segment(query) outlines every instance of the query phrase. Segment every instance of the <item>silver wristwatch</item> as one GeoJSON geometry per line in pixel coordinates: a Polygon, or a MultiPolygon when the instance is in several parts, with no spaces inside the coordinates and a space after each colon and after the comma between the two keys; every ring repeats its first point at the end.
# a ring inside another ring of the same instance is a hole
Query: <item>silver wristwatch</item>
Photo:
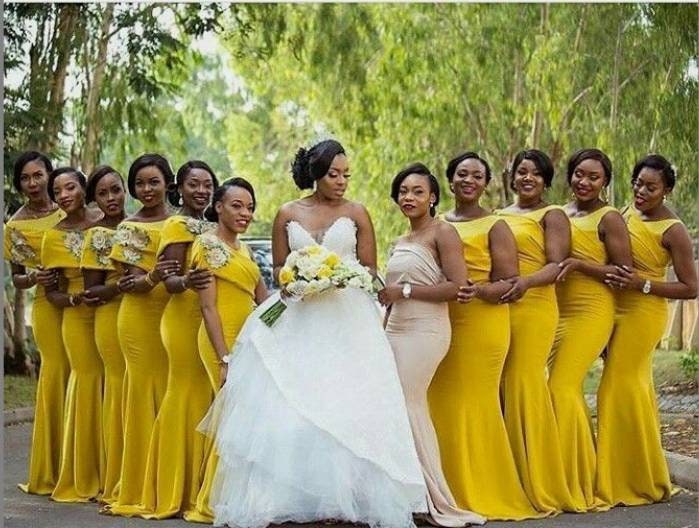
{"type": "Polygon", "coordinates": [[[646,279],[641,290],[643,294],[649,294],[651,291],[651,281],[648,279],[646,279]]]}
{"type": "Polygon", "coordinates": [[[409,299],[411,296],[412,291],[412,287],[411,283],[407,282],[403,284],[402,291],[402,295],[404,299],[409,299]]]}

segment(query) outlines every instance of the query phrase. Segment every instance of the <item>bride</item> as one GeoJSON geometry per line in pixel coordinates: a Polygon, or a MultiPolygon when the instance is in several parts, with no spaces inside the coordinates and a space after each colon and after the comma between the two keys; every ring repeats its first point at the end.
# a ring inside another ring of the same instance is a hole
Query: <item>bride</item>
{"type": "MultiPolygon", "coordinates": [[[[231,353],[227,380],[199,429],[213,435],[220,458],[211,498],[216,524],[242,528],[261,528],[273,523],[316,521],[330,519],[396,528],[413,527],[412,512],[426,512],[426,490],[409,425],[406,408],[391,348],[383,331],[380,316],[371,296],[360,289],[348,288],[326,292],[300,302],[292,302],[270,329],[258,316],[278,300],[280,295],[270,297],[248,318],[231,353]]],[[[299,149],[292,168],[294,180],[300,189],[315,189],[312,195],[283,205],[274,222],[272,245],[275,277],[290,251],[318,243],[345,259],[355,259],[376,272],[376,244],[372,225],[365,207],[344,198],[350,174],[344,148],[334,140],[322,141],[308,150],[299,149]]]]}

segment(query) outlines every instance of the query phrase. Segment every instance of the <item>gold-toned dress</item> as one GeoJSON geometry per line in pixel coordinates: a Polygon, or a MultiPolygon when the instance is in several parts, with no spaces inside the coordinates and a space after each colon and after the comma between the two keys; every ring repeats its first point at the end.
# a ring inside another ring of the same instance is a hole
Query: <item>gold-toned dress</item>
{"type": "MultiPolygon", "coordinates": [[[[226,348],[231,349],[239,332],[247,318],[254,309],[255,289],[261,277],[260,271],[250,252],[249,248],[241,243],[240,249],[233,249],[213,233],[206,233],[196,239],[192,248],[192,266],[209,269],[214,275],[216,287],[216,306],[221,320],[226,348]]],[[[213,513],[209,503],[213,483],[216,472],[218,458],[211,438],[207,438],[207,455],[205,472],[195,506],[184,514],[187,521],[212,523],[213,513]]],[[[203,319],[198,330],[199,354],[208,374],[212,390],[218,392],[220,385],[219,378],[220,368],[217,354],[210,340],[203,319]]]]}
{"type": "MultiPolygon", "coordinates": [[[[518,520],[540,516],[529,502],[519,479],[500,406],[500,382],[510,340],[509,308],[508,304],[492,304],[477,298],[465,304],[454,302],[449,303],[452,338],[449,351],[437,370],[428,393],[430,408],[438,438],[444,473],[459,507],[481,514],[490,520],[518,520]]],[[[475,220],[451,223],[457,230],[464,245],[464,253],[469,279],[477,284],[490,281],[491,259],[489,244],[489,232],[500,218],[490,215],[475,220]]]]}
{"type": "MultiPolygon", "coordinates": [[[[105,469],[103,473],[101,501],[107,504],[113,503],[117,499],[123,447],[123,390],[125,374],[125,361],[119,344],[117,328],[117,319],[122,296],[117,295],[105,304],[95,308],[94,333],[96,345],[104,366],[104,392],[102,410],[102,426],[105,457],[105,469]]],[[[81,264],[81,268],[106,272],[106,284],[112,284],[117,280],[118,274],[109,256],[115,229],[97,226],[86,231],[81,264]]]]}
{"type": "MultiPolygon", "coordinates": [[[[544,512],[585,511],[585,502],[576,504],[568,490],[552,401],[547,384],[547,364],[553,343],[559,316],[554,283],[528,289],[523,297],[510,305],[510,345],[504,369],[501,389],[504,417],[518,472],[528,498],[537,509],[544,512]]],[[[545,235],[542,221],[547,213],[560,207],[552,205],[535,210],[519,213],[504,211],[498,213],[509,225],[517,241],[520,275],[524,277],[535,274],[547,265],[545,235]]]]}
{"type": "MultiPolygon", "coordinates": [[[[206,457],[207,438],[195,429],[205,415],[213,399],[213,392],[205,369],[199,357],[198,342],[198,333],[202,318],[198,295],[195,290],[189,290],[171,296],[163,312],[160,328],[161,337],[168,356],[169,371],[167,388],[153,428],[145,476],[143,496],[143,518],[162,519],[174,516],[194,508],[203,476],[206,457]]],[[[160,241],[159,255],[171,244],[187,244],[185,267],[189,263],[192,244],[196,236],[215,227],[212,223],[179,215],[168,218],[163,228],[160,241]]]]}
{"type": "MultiPolygon", "coordinates": [[[[105,465],[102,423],[103,381],[104,371],[95,340],[94,326],[95,308],[83,304],[63,308],[61,331],[70,369],[65,401],[63,446],[58,480],[51,496],[52,500],[63,502],[86,502],[99,498],[105,465]]],[[[76,294],[84,291],[84,283],[80,266],[84,240],[84,231],[62,230],[54,228],[46,231],[42,244],[42,264],[47,269],[59,269],[67,282],[67,293],[76,294]]]]}
{"type": "MultiPolygon", "coordinates": [[[[668,303],[665,298],[632,290],[622,290],[617,294],[615,324],[598,393],[598,431],[596,492],[599,498],[610,505],[637,505],[669,500],[673,490],[661,442],[660,426],[652,373],[652,356],[665,330],[668,314],[668,303]]],[[[671,254],[662,244],[663,235],[671,226],[682,222],[677,219],[643,221],[636,210],[631,207],[624,214],[630,234],[634,268],[642,278],[654,281],[666,281],[666,269],[671,262],[671,254]]]]}
{"type": "MultiPolygon", "coordinates": [[[[51,494],[57,483],[63,437],[63,410],[66,389],[70,368],[59,329],[62,323],[62,310],[49,303],[42,285],[33,289],[34,296],[31,314],[31,322],[35,341],[41,361],[36,392],[36,398],[27,484],[18,485],[23,492],[43,495],[51,494]]],[[[4,234],[4,259],[29,269],[36,269],[41,263],[41,248],[44,232],[54,227],[66,214],[59,209],[48,215],[37,219],[11,220],[6,224],[4,234]]]]}
{"type": "MultiPolygon", "coordinates": [[[[169,297],[164,285],[162,281],[146,293],[128,292],[124,294],[119,308],[117,325],[119,341],[126,364],[126,379],[124,399],[124,445],[118,498],[107,511],[117,515],[132,516],[142,511],[142,500],[147,458],[153,426],[166,390],[168,370],[167,354],[161,340],[160,325],[162,314],[169,297]]],[[[119,263],[137,267],[145,271],[151,271],[156,265],[156,254],[165,220],[153,222],[123,221],[117,228],[110,257],[120,269],[119,263]]]]}
{"type": "MultiPolygon", "coordinates": [[[[559,320],[551,359],[549,385],[558,427],[562,453],[568,486],[577,504],[584,503],[588,509],[599,509],[606,506],[595,498],[594,485],[596,460],[595,443],[590,412],[583,396],[583,383],[586,375],[596,358],[600,355],[610,339],[614,322],[614,297],[610,288],[603,283],[576,270],[556,286],[559,311],[559,320]]],[[[603,217],[616,209],[608,205],[585,216],[571,218],[571,256],[586,261],[601,265],[607,264],[608,260],[606,249],[598,234],[598,227],[603,217]]]]}

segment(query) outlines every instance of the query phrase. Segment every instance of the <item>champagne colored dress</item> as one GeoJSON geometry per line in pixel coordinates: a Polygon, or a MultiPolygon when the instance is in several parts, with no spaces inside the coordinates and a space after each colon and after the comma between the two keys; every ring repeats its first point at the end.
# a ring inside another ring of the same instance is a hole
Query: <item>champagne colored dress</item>
{"type": "MultiPolygon", "coordinates": [[[[531,505],[520,482],[502,414],[499,394],[501,377],[510,341],[509,306],[505,304],[492,304],[476,298],[466,304],[449,302],[452,339],[447,355],[438,368],[428,392],[429,403],[442,457],[442,467],[458,506],[478,513],[491,520],[518,520],[541,516],[531,505]]],[[[464,245],[464,256],[467,266],[469,279],[477,284],[490,281],[491,259],[489,244],[489,233],[495,223],[502,220],[496,216],[491,215],[469,221],[451,223],[457,230],[464,245]]]]}
{"type": "MultiPolygon", "coordinates": [[[[605,507],[603,503],[595,499],[594,486],[596,460],[595,445],[590,412],[583,396],[583,383],[586,375],[594,361],[600,355],[610,339],[614,322],[614,297],[610,288],[601,282],[580,272],[573,272],[556,287],[559,310],[559,321],[552,353],[549,384],[557,422],[564,464],[568,486],[577,504],[582,500],[588,509],[600,509],[605,507]]],[[[571,218],[571,256],[586,261],[601,265],[608,263],[605,245],[599,238],[598,227],[603,217],[616,209],[606,206],[585,216],[571,218]]]]}
{"type": "MultiPolygon", "coordinates": [[[[96,345],[104,367],[104,390],[102,410],[102,425],[105,460],[105,468],[101,485],[102,491],[101,501],[107,504],[113,503],[117,499],[123,447],[123,391],[125,372],[125,362],[119,343],[117,329],[117,318],[122,296],[118,295],[105,304],[95,308],[94,333],[96,345]]],[[[96,226],[86,231],[81,264],[82,269],[103,271],[107,273],[106,284],[114,283],[119,277],[109,256],[115,231],[106,227],[96,226]]]]}
{"type": "MultiPolygon", "coordinates": [[[[181,293],[171,295],[163,313],[160,326],[161,337],[167,353],[169,370],[167,388],[153,428],[145,476],[143,496],[143,518],[162,519],[174,516],[194,508],[201,484],[205,462],[207,438],[195,429],[206,413],[213,399],[213,392],[205,369],[199,357],[198,344],[198,333],[202,318],[198,295],[195,290],[188,289],[181,293]]],[[[213,223],[178,215],[169,218],[164,225],[160,240],[159,255],[171,244],[187,244],[187,251],[184,263],[185,269],[190,260],[191,246],[196,236],[215,227],[213,223]]]]}
{"type": "MultiPolygon", "coordinates": [[[[559,316],[554,283],[546,286],[530,288],[520,300],[509,305],[511,335],[510,346],[504,369],[501,389],[505,422],[519,475],[526,493],[533,505],[541,512],[582,511],[586,510],[584,501],[574,501],[568,489],[553,407],[547,383],[547,365],[554,339],[559,316]]],[[[551,205],[537,210],[516,214],[504,211],[498,213],[509,225],[517,241],[520,275],[526,277],[539,271],[547,264],[545,238],[542,222],[547,213],[560,207],[551,205]]]]}
{"type": "MultiPolygon", "coordinates": [[[[64,308],[61,328],[64,345],[70,366],[70,373],[65,397],[63,446],[58,480],[51,496],[53,500],[63,502],[86,502],[98,498],[101,492],[105,463],[102,424],[103,383],[104,371],[95,340],[94,325],[95,309],[84,304],[64,308]]],[[[46,231],[42,245],[42,263],[46,269],[59,269],[68,282],[67,291],[73,295],[84,290],[84,282],[80,268],[84,239],[84,231],[67,231],[54,228],[46,231]]]]}
{"type": "MultiPolygon", "coordinates": [[[[399,376],[406,401],[409,419],[428,493],[426,499],[430,521],[436,525],[454,527],[486,523],[484,518],[471,512],[459,509],[443,474],[437,437],[431,420],[427,399],[427,390],[437,368],[449,349],[451,334],[447,302],[428,302],[410,299],[401,299],[393,303],[386,328],[386,333],[394,353],[399,376]]],[[[417,243],[399,241],[392,252],[387,265],[387,284],[408,282],[414,285],[436,285],[446,280],[429,249],[417,243]]]]}
{"type": "MultiPolygon", "coordinates": [[[[617,295],[615,325],[598,394],[598,434],[597,495],[608,504],[640,505],[669,500],[672,489],[666,461],[662,447],[656,399],[652,375],[652,356],[664,332],[668,315],[668,304],[665,298],[630,290],[622,290],[617,295]]],[[[671,261],[671,254],[662,245],[663,234],[671,227],[682,222],[677,219],[643,221],[636,210],[630,207],[624,215],[630,234],[634,267],[642,278],[664,282],[667,268],[671,261]]]]}
{"type": "MultiPolygon", "coordinates": [[[[35,341],[41,361],[37,385],[28,479],[27,483],[18,485],[23,492],[43,495],[51,494],[57,483],[63,437],[63,414],[65,393],[70,369],[61,334],[62,310],[47,301],[43,287],[34,288],[31,322],[35,341]]],[[[57,224],[66,214],[58,209],[46,216],[36,219],[11,220],[6,224],[4,234],[4,259],[29,269],[36,269],[41,263],[41,249],[44,232],[57,224]]]]}
{"type": "MultiPolygon", "coordinates": [[[[166,390],[168,370],[167,355],[160,336],[160,321],[169,296],[162,282],[146,293],[124,293],[120,306],[117,321],[117,328],[120,345],[126,364],[126,379],[124,401],[124,446],[118,499],[105,511],[117,515],[132,516],[143,510],[141,505],[148,451],[154,423],[166,390]]],[[[117,228],[110,257],[119,269],[119,263],[135,266],[146,271],[152,270],[156,263],[156,254],[165,220],[147,223],[143,222],[123,221],[117,228]]]]}
{"type": "MultiPolygon", "coordinates": [[[[241,244],[240,249],[233,249],[213,233],[207,233],[197,238],[192,249],[192,267],[209,269],[214,275],[217,293],[217,310],[221,319],[224,337],[227,349],[231,349],[242,326],[254,308],[255,289],[262,275],[247,246],[241,244]]],[[[214,516],[210,504],[210,497],[216,472],[218,459],[212,439],[207,438],[207,454],[201,489],[194,506],[184,514],[187,521],[212,523],[214,516]]],[[[208,375],[211,390],[215,393],[220,389],[220,369],[218,356],[211,343],[203,320],[201,320],[197,335],[199,355],[208,375]]]]}

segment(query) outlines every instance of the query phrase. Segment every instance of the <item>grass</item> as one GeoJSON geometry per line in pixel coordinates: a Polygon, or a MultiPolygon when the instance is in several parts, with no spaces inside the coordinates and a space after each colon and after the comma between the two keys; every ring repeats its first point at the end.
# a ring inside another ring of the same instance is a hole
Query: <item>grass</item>
{"type": "Polygon", "coordinates": [[[24,407],[29,407],[34,405],[36,386],[37,380],[31,377],[27,376],[6,375],[4,378],[4,409],[9,410],[24,407]]]}
{"type": "MultiPolygon", "coordinates": [[[[669,350],[657,349],[653,358],[653,369],[654,381],[656,388],[660,387],[665,384],[670,384],[688,381],[680,365],[680,357],[684,351],[678,350],[669,350]]],[[[588,373],[584,382],[584,393],[589,394],[596,393],[602,372],[603,364],[602,360],[598,358],[588,373]]]]}

